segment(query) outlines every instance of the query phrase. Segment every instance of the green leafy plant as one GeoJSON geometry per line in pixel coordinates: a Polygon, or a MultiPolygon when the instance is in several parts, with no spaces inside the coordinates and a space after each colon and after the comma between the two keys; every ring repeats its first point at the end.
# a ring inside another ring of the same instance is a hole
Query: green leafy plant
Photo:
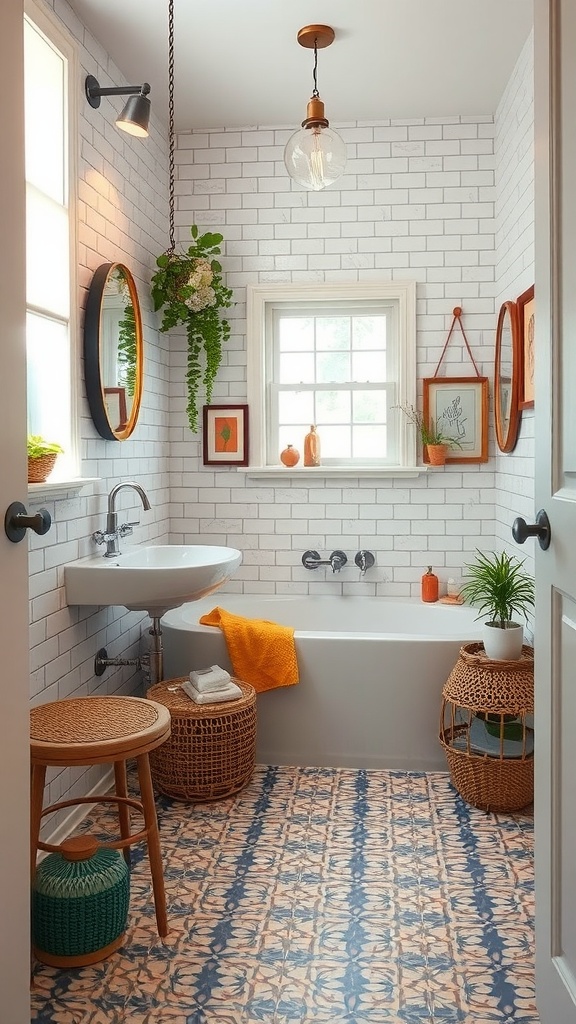
{"type": "Polygon", "coordinates": [[[133,397],[135,392],[136,380],[137,347],[136,340],[136,322],[134,306],[130,301],[124,308],[122,317],[118,324],[118,347],[117,351],[118,369],[118,384],[125,388],[128,396],[133,397]]]}
{"type": "Polygon", "coordinates": [[[39,435],[28,435],[27,440],[27,452],[28,458],[35,459],[41,458],[47,455],[63,453],[64,449],[59,444],[52,442],[48,442],[39,435]]]}
{"type": "Polygon", "coordinates": [[[400,409],[408,419],[417,429],[420,435],[421,443],[425,446],[446,445],[450,447],[454,447],[461,448],[462,446],[459,440],[451,436],[443,434],[441,430],[431,422],[426,423],[423,413],[416,409],[411,404],[401,404],[396,407],[400,409]]]}
{"type": "Polygon", "coordinates": [[[514,614],[521,614],[528,622],[528,613],[535,605],[535,588],[533,578],[522,569],[524,562],[505,552],[486,554],[478,550],[475,562],[465,566],[463,574],[464,584],[460,591],[461,596],[479,608],[479,617],[487,614],[488,620],[494,625],[502,629],[507,628],[507,623],[512,621],[514,614]]]}
{"type": "Polygon", "coordinates": [[[187,369],[187,387],[188,391],[187,414],[192,432],[198,431],[198,410],[197,397],[200,385],[204,385],[207,405],[210,403],[215,378],[222,359],[222,345],[231,336],[229,323],[220,317],[219,309],[232,306],[232,290],[223,284],[220,263],[212,257],[220,254],[221,234],[208,232],[199,236],[197,225],[191,225],[192,243],[184,253],[167,252],[157,258],[158,271],[153,275],[151,292],[155,311],[164,308],[160,330],[165,333],[179,325],[185,326],[188,342],[187,369]],[[204,370],[200,360],[203,352],[204,370]]]}

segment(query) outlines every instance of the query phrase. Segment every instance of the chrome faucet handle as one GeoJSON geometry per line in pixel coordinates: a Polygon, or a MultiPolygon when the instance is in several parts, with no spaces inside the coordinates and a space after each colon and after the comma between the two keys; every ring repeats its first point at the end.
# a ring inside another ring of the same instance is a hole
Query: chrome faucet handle
{"type": "Polygon", "coordinates": [[[106,541],[106,536],[103,531],[99,530],[92,533],[92,540],[98,545],[103,545],[106,541]]]}
{"type": "Polygon", "coordinates": [[[361,575],[364,575],[369,568],[372,568],[375,563],[375,557],[373,553],[367,550],[360,550],[355,557],[355,563],[361,571],[361,575]]]}
{"type": "Polygon", "coordinates": [[[133,522],[128,522],[121,524],[118,528],[118,535],[121,537],[131,536],[133,533],[133,527],[140,525],[139,521],[135,521],[133,522]]]}
{"type": "Polygon", "coordinates": [[[302,556],[302,563],[306,569],[314,569],[323,564],[328,564],[328,562],[324,562],[322,561],[318,552],[314,550],[307,550],[302,556]]]}
{"type": "Polygon", "coordinates": [[[342,551],[337,549],[330,554],[329,563],[331,565],[333,573],[339,572],[343,566],[347,563],[347,555],[342,551]]]}

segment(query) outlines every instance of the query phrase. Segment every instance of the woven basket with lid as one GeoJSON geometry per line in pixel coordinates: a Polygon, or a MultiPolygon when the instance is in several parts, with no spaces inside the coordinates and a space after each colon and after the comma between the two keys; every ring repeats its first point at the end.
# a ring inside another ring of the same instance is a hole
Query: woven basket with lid
{"type": "Polygon", "coordinates": [[[454,787],[470,803],[484,810],[507,812],[521,809],[531,803],[533,798],[533,730],[531,717],[534,711],[533,648],[523,646],[521,657],[516,661],[498,661],[487,658],[481,643],[470,643],[461,648],[459,658],[444,686],[440,722],[440,742],[444,750],[454,787]],[[491,753],[484,753],[474,748],[470,738],[475,718],[487,722],[495,741],[491,753]],[[518,737],[514,756],[510,756],[506,735],[512,721],[518,737]]]}

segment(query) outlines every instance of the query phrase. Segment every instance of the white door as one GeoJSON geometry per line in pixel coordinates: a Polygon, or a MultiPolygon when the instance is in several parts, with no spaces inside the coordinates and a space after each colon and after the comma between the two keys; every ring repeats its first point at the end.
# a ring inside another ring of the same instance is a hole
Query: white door
{"type": "Polygon", "coordinates": [[[28,715],[29,691],[27,583],[27,540],[15,545],[8,540],[3,529],[5,510],[15,500],[27,503],[25,438],[26,420],[24,318],[25,285],[24,254],[24,217],[22,0],[12,0],[2,5],[2,29],[0,33],[0,241],[0,565],[0,999],[0,1019],[7,1024],[25,1024],[29,1019],[29,936],[28,815],[29,736],[28,715]]]}
{"type": "Polygon", "coordinates": [[[542,1024],[574,1024],[576,1020],[576,60],[576,0],[535,0],[536,83],[536,267],[535,271],[536,331],[536,509],[545,509],[551,522],[552,540],[547,552],[536,545],[536,714],[537,736],[535,813],[536,827],[536,921],[537,1001],[542,1024]]]}

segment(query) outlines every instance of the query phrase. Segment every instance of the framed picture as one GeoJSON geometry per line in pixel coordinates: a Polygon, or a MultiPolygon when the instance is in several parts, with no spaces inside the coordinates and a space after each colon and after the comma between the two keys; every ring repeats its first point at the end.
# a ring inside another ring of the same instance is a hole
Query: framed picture
{"type": "Polygon", "coordinates": [[[248,445],[248,405],[211,405],[203,407],[203,465],[228,465],[247,466],[249,450],[248,445]]]}
{"type": "MultiPolygon", "coordinates": [[[[488,461],[488,425],[489,385],[487,377],[478,377],[466,378],[462,377],[446,378],[435,377],[423,380],[423,409],[424,419],[445,436],[457,442],[448,451],[446,463],[479,463],[488,461]]],[[[424,462],[428,461],[425,451],[424,462]]]]}
{"type": "Polygon", "coordinates": [[[534,347],[535,341],[534,329],[535,325],[535,309],[534,286],[532,286],[518,297],[517,301],[520,341],[520,349],[522,360],[521,366],[519,404],[520,409],[533,408],[535,396],[534,387],[534,359],[535,351],[534,347]]]}
{"type": "Polygon", "coordinates": [[[113,431],[120,431],[126,429],[127,419],[127,414],[126,391],[125,387],[104,387],[104,402],[108,419],[110,426],[113,431]]]}

